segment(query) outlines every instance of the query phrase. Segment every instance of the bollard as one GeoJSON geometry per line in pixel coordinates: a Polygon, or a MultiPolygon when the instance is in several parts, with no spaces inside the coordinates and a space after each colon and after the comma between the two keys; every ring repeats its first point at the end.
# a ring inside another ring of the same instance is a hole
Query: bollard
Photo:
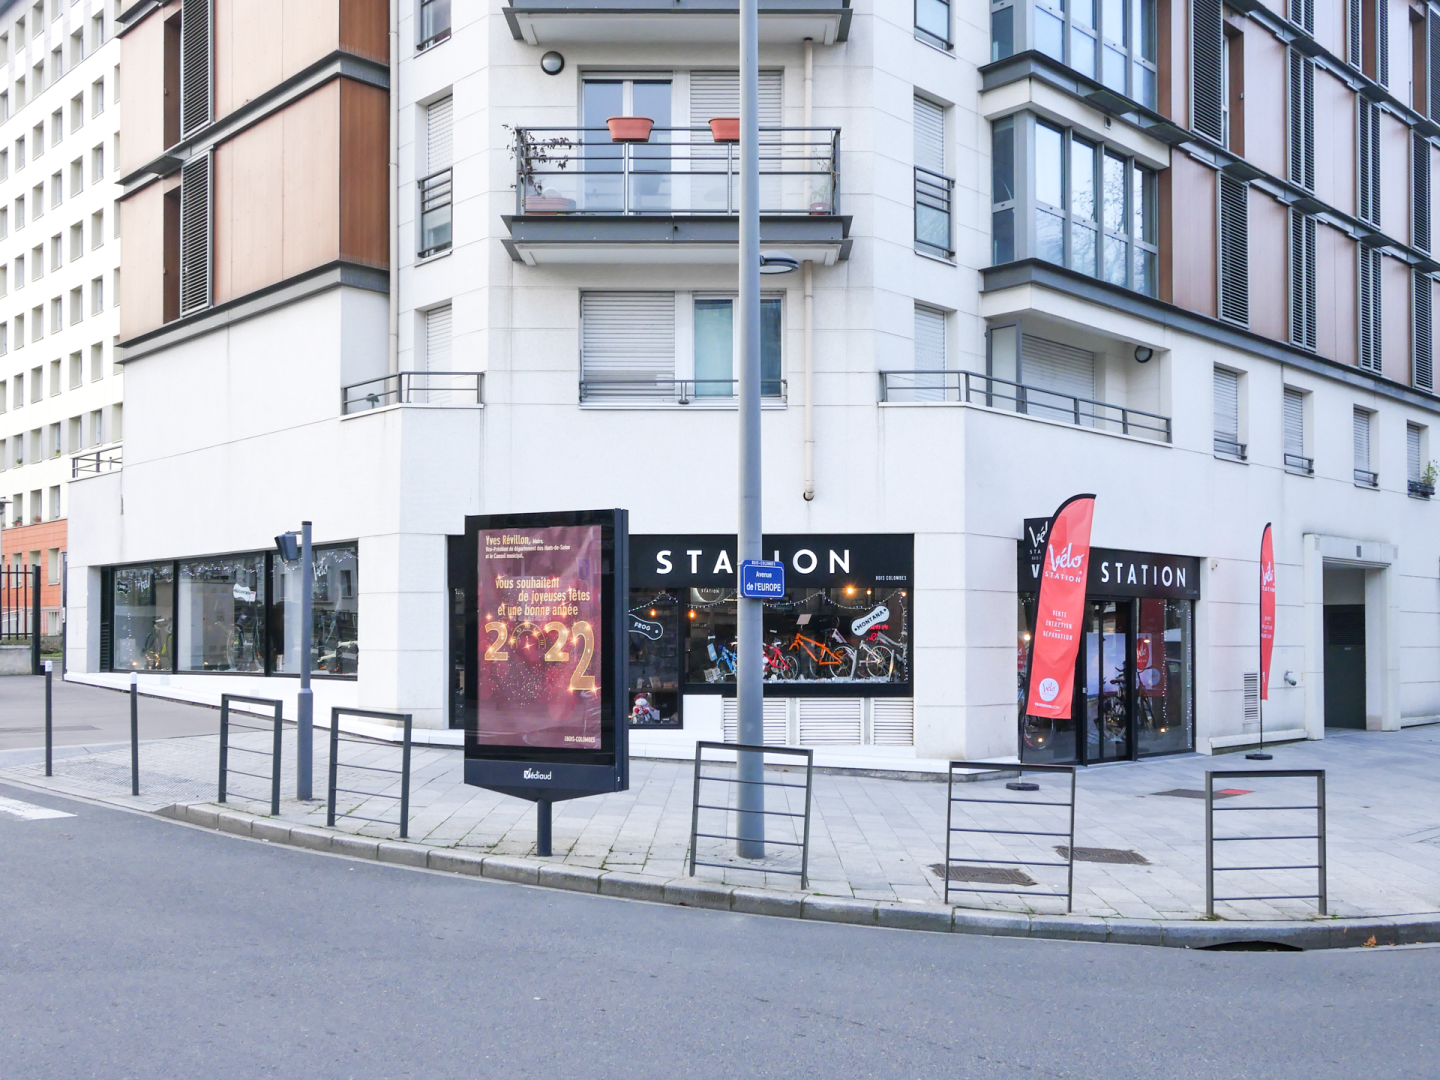
{"type": "Polygon", "coordinates": [[[138,731],[138,680],[136,675],[132,672],[130,686],[130,712],[131,748],[132,796],[139,796],[138,731]]]}
{"type": "Polygon", "coordinates": [[[53,661],[45,661],[44,665],[45,673],[45,777],[52,777],[53,725],[52,684],[53,661]]]}

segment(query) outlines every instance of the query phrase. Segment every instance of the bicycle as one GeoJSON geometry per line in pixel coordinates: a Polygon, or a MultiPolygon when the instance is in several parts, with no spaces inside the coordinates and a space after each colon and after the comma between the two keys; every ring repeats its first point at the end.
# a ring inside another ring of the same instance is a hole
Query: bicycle
{"type": "Polygon", "coordinates": [[[763,647],[765,662],[765,678],[775,680],[782,680],[787,681],[795,679],[798,675],[798,664],[783,652],[781,646],[781,640],[777,638],[768,645],[763,647]]]}
{"type": "Polygon", "coordinates": [[[826,637],[840,644],[837,649],[827,642],[807,637],[797,631],[787,651],[800,653],[796,660],[807,669],[809,679],[817,678],[822,671],[829,678],[839,677],[847,661],[850,667],[850,675],[853,679],[856,655],[855,649],[847,644],[844,638],[837,630],[831,629],[826,637]]]}
{"type": "Polygon", "coordinates": [[[733,649],[722,644],[717,645],[712,635],[707,642],[707,653],[709,657],[717,666],[711,670],[716,674],[708,681],[718,681],[725,678],[735,678],[738,668],[738,658],[733,649]]]}
{"type": "Polygon", "coordinates": [[[897,657],[902,669],[907,657],[908,649],[905,643],[895,641],[883,632],[889,624],[883,624],[873,629],[859,644],[857,666],[862,667],[867,677],[874,679],[889,679],[894,675],[897,657]]]}

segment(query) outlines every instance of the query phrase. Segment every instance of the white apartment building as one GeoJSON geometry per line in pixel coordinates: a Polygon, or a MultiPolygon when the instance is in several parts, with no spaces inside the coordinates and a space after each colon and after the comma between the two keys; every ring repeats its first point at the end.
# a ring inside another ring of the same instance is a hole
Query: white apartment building
{"type": "Polygon", "coordinates": [[[97,0],[11,1],[0,7],[0,273],[0,496],[9,500],[0,551],[7,566],[45,565],[42,632],[58,636],[62,626],[62,566],[68,546],[69,484],[74,476],[119,467],[122,432],[122,382],[115,347],[119,325],[116,309],[120,263],[115,164],[119,135],[118,89],[120,48],[112,33],[118,4],[97,0]]]}
{"type": "MultiPolygon", "coordinates": [[[[1327,725],[1389,730],[1440,716],[1440,540],[1433,521],[1430,433],[1440,408],[1433,393],[1427,117],[1314,37],[1297,62],[1343,68],[1353,97],[1295,104],[1296,132],[1353,128],[1355,99],[1380,103],[1425,174],[1424,227],[1340,205],[1328,172],[1304,186],[1252,107],[1250,154],[1208,114],[1211,73],[1168,44],[1192,32],[1222,48],[1222,7],[1187,12],[1137,0],[1088,15],[1003,0],[989,12],[935,0],[761,0],[762,248],[800,260],[800,271],[763,278],[764,517],[768,551],[787,562],[790,594],[767,609],[766,741],[823,747],[822,760],[890,765],[949,758],[1096,762],[1253,744],[1258,731],[1258,551],[1262,526],[1275,525],[1279,611],[1266,737],[1323,739],[1327,725]],[[1096,492],[1095,553],[1073,721],[1041,728],[1017,716],[1035,602],[1030,538],[1063,499],[1096,492]]],[[[275,534],[311,519],[326,560],[316,579],[317,704],[409,711],[434,742],[457,741],[466,713],[467,661],[482,644],[461,545],[467,515],[620,506],[630,510],[634,752],[684,756],[698,739],[733,738],[733,536],[736,508],[734,149],[710,123],[739,111],[734,2],[723,0],[402,0],[393,60],[377,60],[379,9],[338,1],[291,60],[244,85],[230,56],[249,55],[233,0],[168,0],[126,17],[125,48],[158,58],[164,41],[210,43],[175,128],[125,164],[127,221],[175,204],[184,241],[126,269],[124,353],[132,426],[124,468],[77,484],[70,578],[71,676],[212,701],[223,691],[293,698],[294,583],[272,555],[275,534]],[[299,239],[248,240],[251,192],[271,192],[299,239]],[[179,292],[132,318],[135,280],[175,266],[179,292]],[[392,147],[350,137],[382,87],[392,119],[392,147]],[[307,182],[339,172],[338,242],[297,210],[336,205],[307,182]],[[336,85],[336,148],[304,157],[292,131],[329,148],[328,120],[298,118],[336,85]],[[368,178],[389,157],[385,235],[347,235],[385,212],[368,178]],[[649,122],[646,142],[615,141],[626,121],[649,122]]],[[[1238,20],[1252,44],[1290,33],[1259,9],[1238,20]]],[[[1286,71],[1262,54],[1245,75],[1254,99],[1286,71]]]]}

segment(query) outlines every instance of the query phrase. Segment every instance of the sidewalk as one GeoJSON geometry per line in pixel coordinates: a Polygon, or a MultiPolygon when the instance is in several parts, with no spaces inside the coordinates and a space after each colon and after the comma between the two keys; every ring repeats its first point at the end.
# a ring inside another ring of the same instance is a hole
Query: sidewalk
{"type": "MultiPolygon", "coordinates": [[[[1273,769],[1327,769],[1330,916],[1346,918],[1440,913],[1440,727],[1418,727],[1396,733],[1336,732],[1324,741],[1276,747],[1273,769]]],[[[1187,756],[1080,771],[1077,786],[1073,913],[1108,919],[1195,920],[1204,916],[1204,800],[1164,792],[1203,790],[1205,770],[1259,767],[1242,756],[1187,756]]],[[[944,862],[947,787],[942,783],[817,773],[811,821],[810,895],[939,905],[945,884],[933,866],[944,862]]],[[[694,768],[691,764],[633,759],[630,791],[556,804],[552,863],[667,879],[686,875],[694,768]]],[[[410,842],[486,855],[534,857],[534,805],[464,784],[457,750],[413,749],[410,842]]],[[[141,798],[129,797],[129,747],[58,758],[50,781],[37,761],[0,769],[0,777],[154,810],[178,803],[210,803],[216,798],[218,749],[215,735],[142,743],[141,798]]],[[[977,888],[1014,887],[1016,894],[952,892],[951,903],[1000,911],[1064,914],[1064,900],[1040,895],[1064,886],[1063,868],[994,867],[1031,883],[953,882],[977,888]]],[[[301,805],[294,798],[294,728],[286,727],[281,818],[293,825],[324,826],[329,739],[317,730],[314,790],[323,801],[301,805]]],[[[1064,831],[1063,809],[956,803],[956,824],[1064,831]]],[[[779,850],[760,873],[740,866],[697,869],[698,880],[795,894],[796,857],[779,850]]],[[[340,785],[377,794],[344,796],[339,810],[394,821],[398,781],[386,774],[342,770],[340,785]]],[[[1225,874],[1217,880],[1218,896],[1315,892],[1314,870],[1225,874]]],[[[1217,815],[1217,836],[1313,833],[1313,811],[1217,815]]],[[[1243,791],[1216,806],[1313,803],[1313,780],[1227,781],[1215,785],[1243,791]]],[[[1217,854],[1217,864],[1313,864],[1313,840],[1230,844],[1217,854]]],[[[1316,917],[1313,901],[1247,900],[1217,904],[1217,915],[1227,920],[1307,920],[1316,917]]],[[[1056,838],[980,837],[978,854],[997,860],[1059,861],[1056,838]]],[[[231,781],[231,807],[260,815],[268,812],[268,784],[238,776],[231,781]]],[[[957,795],[1052,801],[1065,795],[1047,776],[1038,795],[1019,795],[990,780],[957,787],[957,795]]],[[[401,751],[390,744],[346,745],[343,762],[397,768],[401,751]]],[[[393,840],[398,828],[341,817],[337,830],[393,840]]],[[[735,863],[724,841],[701,841],[701,857],[735,863]]],[[[701,831],[723,832],[716,814],[702,820],[701,831]]],[[[268,734],[241,736],[268,751],[268,734]]],[[[789,838],[783,820],[770,837],[789,838]]],[[[249,765],[262,772],[269,766],[257,756],[249,765]]],[[[777,777],[802,783],[803,771],[777,777]]]]}

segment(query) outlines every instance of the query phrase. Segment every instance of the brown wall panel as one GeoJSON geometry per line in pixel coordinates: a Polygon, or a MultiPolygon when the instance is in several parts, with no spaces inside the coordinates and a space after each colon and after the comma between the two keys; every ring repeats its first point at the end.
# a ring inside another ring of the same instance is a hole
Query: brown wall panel
{"type": "Polygon", "coordinates": [[[1252,185],[1249,195],[1250,328],[1255,332],[1280,341],[1289,340],[1287,252],[1288,209],[1252,185]]]}
{"type": "Polygon", "coordinates": [[[1412,48],[1409,4],[1404,0],[1385,0],[1388,4],[1388,16],[1389,36],[1388,51],[1389,87],[1393,95],[1402,102],[1409,104],[1411,100],[1412,66],[1412,48]]]}
{"type": "Polygon", "coordinates": [[[1317,66],[1315,77],[1316,194],[1322,200],[1348,214],[1356,214],[1355,184],[1356,180],[1355,135],[1356,113],[1355,94],[1339,79],[1317,66]]]}
{"type": "Polygon", "coordinates": [[[1382,269],[1381,297],[1382,301],[1382,371],[1387,378],[1408,384],[1412,381],[1412,317],[1411,272],[1407,264],[1395,258],[1386,257],[1381,259],[1382,269]]]}
{"type": "Polygon", "coordinates": [[[388,126],[388,94],[377,88],[347,80],[341,82],[341,135],[340,154],[341,204],[341,257],[375,267],[389,267],[388,126]]]}
{"type": "Polygon", "coordinates": [[[250,128],[217,149],[215,156],[215,196],[216,216],[214,296],[219,304],[281,280],[283,273],[282,251],[284,219],[282,171],[285,115],[283,111],[250,128]]]}
{"type": "Polygon", "coordinates": [[[215,0],[216,117],[222,117],[339,48],[340,0],[215,0]]]}
{"type": "Polygon", "coordinates": [[[339,258],[340,81],[336,79],[284,109],[283,184],[284,237],[282,275],[288,277],[339,258]]]}
{"type": "Polygon", "coordinates": [[[164,186],[159,182],[150,184],[121,202],[121,219],[124,238],[119,302],[120,312],[120,337],[125,340],[161,326],[164,314],[164,186]]]}
{"type": "Polygon", "coordinates": [[[1169,171],[1169,198],[1171,278],[1172,302],[1178,306],[1208,316],[1215,316],[1217,287],[1215,261],[1217,234],[1216,209],[1216,173],[1183,153],[1175,152],[1169,171]]]}
{"type": "Polygon", "coordinates": [[[152,12],[122,37],[121,66],[124,74],[121,80],[121,106],[124,119],[124,136],[120,145],[119,172],[123,176],[152,160],[166,149],[164,134],[164,65],[165,20],[179,9],[179,0],[171,0],[160,9],[152,12]]]}
{"type": "Polygon", "coordinates": [[[1316,228],[1317,310],[1317,351],[1325,357],[1351,365],[1356,364],[1357,342],[1357,284],[1356,243],[1346,235],[1319,221],[1316,228]]]}
{"type": "Polygon", "coordinates": [[[1244,115],[1245,137],[1244,157],[1271,174],[1283,177],[1287,175],[1286,130],[1286,49],[1268,30],[1251,21],[1245,34],[1245,84],[1244,115]]]}
{"type": "Polygon", "coordinates": [[[1410,150],[1410,135],[1407,127],[1387,112],[1380,112],[1381,188],[1381,228],[1388,236],[1409,244],[1411,233],[1410,183],[1411,179],[1410,150]]]}
{"type": "MultiPolygon", "coordinates": [[[[1347,0],[1317,0],[1314,6],[1314,32],[1316,40],[1334,55],[1342,60],[1346,60],[1346,20],[1347,0]]],[[[1284,14],[1284,5],[1272,9],[1284,14]]]]}
{"type": "Polygon", "coordinates": [[[1187,0],[1157,0],[1157,33],[1158,77],[1157,99],[1158,111],[1174,120],[1179,126],[1188,129],[1190,125],[1189,78],[1189,5],[1187,0]]]}
{"type": "Polygon", "coordinates": [[[340,47],[346,51],[384,63],[389,59],[388,14],[388,0],[341,0],[339,37],[340,47]]]}

